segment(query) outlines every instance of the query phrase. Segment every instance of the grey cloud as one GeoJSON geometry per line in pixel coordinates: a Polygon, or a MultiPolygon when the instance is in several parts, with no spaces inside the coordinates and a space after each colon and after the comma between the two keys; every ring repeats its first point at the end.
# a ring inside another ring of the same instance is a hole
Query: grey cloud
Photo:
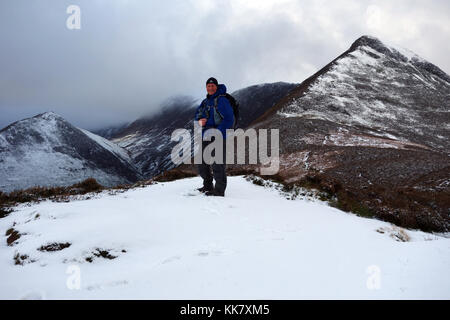
{"type": "Polygon", "coordinates": [[[142,115],[157,111],[163,101],[172,95],[190,95],[197,98],[204,97],[204,81],[213,74],[232,91],[255,83],[279,81],[300,82],[337,56],[362,34],[370,34],[410,49],[449,72],[449,28],[448,23],[449,4],[445,1],[358,1],[354,0],[336,1],[259,1],[257,6],[252,6],[253,2],[221,1],[107,1],[103,0],[63,1],[40,0],[36,1],[11,0],[0,2],[0,87],[0,127],[25,117],[49,110],[55,111],[80,127],[92,129],[125,121],[131,121],[142,115]],[[72,3],[81,7],[81,30],[68,30],[65,25],[67,7],[72,3]],[[368,14],[372,14],[372,20],[368,24],[368,14]],[[368,12],[369,5],[376,9],[368,12]]]}

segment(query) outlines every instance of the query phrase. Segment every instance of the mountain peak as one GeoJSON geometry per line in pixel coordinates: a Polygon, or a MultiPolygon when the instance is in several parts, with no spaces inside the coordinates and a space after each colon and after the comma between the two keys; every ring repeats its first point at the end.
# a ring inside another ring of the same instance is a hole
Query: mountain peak
{"type": "Polygon", "coordinates": [[[423,60],[417,55],[411,51],[398,46],[386,43],[375,37],[368,35],[364,35],[354,41],[349,50],[352,51],[365,47],[369,47],[381,53],[393,58],[406,62],[412,59],[412,58],[416,58],[416,60],[423,60]]]}
{"type": "Polygon", "coordinates": [[[69,123],[64,118],[52,111],[49,111],[16,121],[1,129],[0,128],[0,132],[2,132],[6,131],[11,128],[16,127],[21,127],[25,126],[25,128],[29,127],[30,125],[34,123],[49,122],[65,122],[69,123]]]}
{"type": "Polygon", "coordinates": [[[46,111],[48,112],[41,113],[33,117],[34,118],[40,118],[46,120],[51,120],[56,119],[65,121],[65,119],[61,116],[53,111],[46,111]]]}
{"type": "Polygon", "coordinates": [[[393,59],[401,63],[410,63],[417,68],[424,70],[439,77],[449,83],[450,83],[450,76],[445,73],[445,72],[435,65],[427,61],[412,51],[402,47],[379,39],[369,35],[363,35],[355,41],[353,43],[347,52],[353,52],[359,50],[368,51],[364,49],[368,47],[382,54],[391,59],[393,59]]]}
{"type": "Polygon", "coordinates": [[[367,35],[363,35],[353,42],[352,46],[350,47],[355,47],[355,48],[360,46],[367,45],[372,46],[370,47],[384,46],[382,42],[377,38],[373,36],[367,35]]]}

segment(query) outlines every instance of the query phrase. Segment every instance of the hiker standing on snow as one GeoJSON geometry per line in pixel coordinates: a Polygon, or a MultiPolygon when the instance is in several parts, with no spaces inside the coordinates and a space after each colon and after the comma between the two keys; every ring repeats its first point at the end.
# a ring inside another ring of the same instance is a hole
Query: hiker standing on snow
{"type": "MultiPolygon", "coordinates": [[[[223,159],[222,163],[213,162],[212,165],[206,164],[202,156],[202,163],[197,165],[199,174],[203,179],[203,187],[197,189],[209,196],[224,196],[227,183],[226,168],[225,157],[226,159],[226,129],[233,129],[234,121],[234,114],[233,109],[226,95],[226,86],[223,84],[219,84],[215,78],[211,77],[206,82],[206,89],[207,93],[206,97],[197,109],[195,115],[195,119],[202,128],[202,138],[207,129],[215,128],[221,131],[223,138],[223,159]],[[215,185],[213,187],[213,177],[215,181],[215,185]]],[[[202,141],[202,146],[201,150],[202,154],[206,146],[213,141],[202,141]]]]}

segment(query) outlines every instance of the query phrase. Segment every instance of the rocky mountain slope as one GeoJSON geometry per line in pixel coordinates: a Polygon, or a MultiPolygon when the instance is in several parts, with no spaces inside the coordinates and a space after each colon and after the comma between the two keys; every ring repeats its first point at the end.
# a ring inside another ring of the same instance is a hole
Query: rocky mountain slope
{"type": "Polygon", "coordinates": [[[96,178],[98,182],[106,186],[132,182],[141,178],[140,174],[126,151],[109,141],[86,130],[75,127],[60,116],[52,112],[48,112],[16,122],[0,130],[0,190],[6,192],[38,185],[45,186],[55,186],[70,185],[90,177],[96,178]]]}
{"type": "MultiPolygon", "coordinates": [[[[318,127],[319,132],[305,136],[300,130],[294,135],[290,134],[291,142],[298,139],[323,139],[329,130],[322,130],[330,121],[334,127],[344,128],[349,126],[369,135],[393,140],[419,144],[423,148],[429,148],[448,152],[450,145],[450,77],[441,70],[408,50],[383,44],[379,39],[365,36],[355,41],[349,50],[303,83],[284,102],[271,110],[257,122],[261,123],[268,115],[272,115],[271,120],[291,118],[287,122],[303,121],[304,119],[321,120],[323,125],[318,127]]],[[[343,134],[343,130],[336,136],[329,136],[326,144],[339,144],[339,139],[343,134]]]]}

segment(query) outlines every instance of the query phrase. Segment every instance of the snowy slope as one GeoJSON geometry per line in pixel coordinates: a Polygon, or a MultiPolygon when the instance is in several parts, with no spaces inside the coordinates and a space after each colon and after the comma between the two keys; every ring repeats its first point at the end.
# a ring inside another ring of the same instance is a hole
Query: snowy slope
{"type": "Polygon", "coordinates": [[[48,112],[13,123],[0,131],[0,190],[5,192],[40,185],[44,186],[69,185],[83,180],[89,177],[94,177],[102,184],[107,186],[135,181],[140,177],[138,173],[126,151],[109,141],[86,130],[75,127],[60,116],[52,112],[48,112]]]}
{"type": "Polygon", "coordinates": [[[110,141],[100,136],[90,132],[87,130],[80,128],[78,128],[90,138],[96,142],[104,148],[117,156],[123,161],[129,165],[133,165],[133,162],[126,150],[122,148],[110,141]]]}
{"type": "Polygon", "coordinates": [[[381,221],[361,218],[328,206],[323,202],[308,197],[289,200],[273,187],[259,187],[240,176],[230,178],[226,198],[208,198],[191,190],[200,185],[200,178],[194,178],[156,184],[112,195],[105,191],[92,198],[64,203],[43,202],[31,205],[22,205],[7,217],[0,220],[1,233],[12,227],[23,235],[11,246],[6,246],[6,237],[0,242],[0,299],[34,298],[61,299],[81,298],[194,299],[222,298],[226,299],[371,298],[377,299],[450,298],[450,239],[441,236],[398,228],[381,221]],[[72,244],[67,249],[51,252],[37,251],[41,246],[56,242],[72,244]],[[97,249],[108,251],[115,259],[94,256],[97,249]],[[13,256],[24,256],[23,265],[14,265],[13,256]],[[75,277],[80,274],[80,289],[76,289],[75,277]],[[396,241],[397,237],[410,239],[406,242],[396,241]]]}

